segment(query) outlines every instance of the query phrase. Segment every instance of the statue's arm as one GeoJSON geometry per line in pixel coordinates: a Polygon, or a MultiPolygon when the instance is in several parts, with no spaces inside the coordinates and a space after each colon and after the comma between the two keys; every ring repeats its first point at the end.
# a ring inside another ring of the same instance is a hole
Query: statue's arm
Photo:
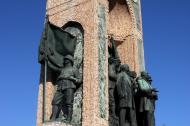
{"type": "Polygon", "coordinates": [[[136,81],[137,80],[133,80],[133,87],[134,93],[137,93],[138,89],[138,85],[136,81]]]}
{"type": "Polygon", "coordinates": [[[63,68],[60,68],[56,67],[49,62],[48,63],[48,67],[52,69],[54,69],[52,70],[59,74],[61,73],[62,69],[63,68]]]}
{"type": "Polygon", "coordinates": [[[82,79],[80,79],[80,75],[79,70],[75,68],[74,70],[73,68],[74,73],[74,77],[72,78],[74,78],[74,82],[77,84],[81,84],[82,83],[82,79]]]}
{"type": "Polygon", "coordinates": [[[116,71],[112,70],[109,66],[108,74],[110,79],[116,81],[117,81],[117,76],[116,71]]]}
{"type": "Polygon", "coordinates": [[[119,75],[118,79],[117,80],[116,87],[117,85],[117,91],[119,96],[124,97],[123,86],[123,82],[124,80],[122,75],[119,75]]]}
{"type": "Polygon", "coordinates": [[[75,83],[79,80],[78,79],[72,76],[69,77],[67,78],[75,83]]]}

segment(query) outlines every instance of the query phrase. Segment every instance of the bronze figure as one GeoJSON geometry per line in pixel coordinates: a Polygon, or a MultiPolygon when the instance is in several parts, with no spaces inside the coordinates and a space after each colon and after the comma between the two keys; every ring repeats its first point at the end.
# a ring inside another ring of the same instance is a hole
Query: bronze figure
{"type": "Polygon", "coordinates": [[[67,122],[71,122],[73,110],[73,104],[74,96],[74,92],[76,88],[76,84],[78,83],[77,74],[77,70],[74,70],[73,67],[73,57],[70,55],[66,55],[64,58],[64,66],[61,71],[60,75],[58,77],[56,82],[57,86],[57,90],[54,96],[52,103],[52,114],[50,119],[51,121],[55,121],[55,120],[59,119],[59,115],[61,110],[63,106],[64,103],[65,105],[64,110],[63,114],[64,112],[65,121],[67,122]]]}
{"type": "Polygon", "coordinates": [[[157,94],[157,90],[151,86],[151,84],[152,80],[150,75],[146,72],[144,71],[142,71],[140,77],[137,78],[138,90],[135,98],[137,118],[138,126],[155,126],[155,119],[154,115],[155,105],[155,101],[158,99],[157,94]]]}

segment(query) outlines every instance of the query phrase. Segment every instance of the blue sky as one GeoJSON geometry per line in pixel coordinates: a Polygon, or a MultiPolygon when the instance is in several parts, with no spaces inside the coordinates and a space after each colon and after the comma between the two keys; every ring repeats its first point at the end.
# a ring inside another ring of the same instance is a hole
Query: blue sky
{"type": "MultiPolygon", "coordinates": [[[[159,95],[159,101],[157,102],[156,119],[157,126],[182,126],[189,126],[190,122],[190,98],[189,100],[190,92],[190,85],[189,81],[190,77],[190,9],[190,1],[186,0],[176,1],[178,0],[164,0],[146,1],[142,0],[143,27],[144,35],[144,41],[146,68],[152,74],[154,81],[154,86],[160,90],[159,95]]],[[[35,126],[36,117],[38,88],[40,66],[37,62],[37,50],[39,41],[43,27],[45,12],[45,0],[11,0],[1,1],[0,8],[1,15],[0,20],[0,59],[0,79],[1,83],[0,100],[0,126],[35,126]]]]}

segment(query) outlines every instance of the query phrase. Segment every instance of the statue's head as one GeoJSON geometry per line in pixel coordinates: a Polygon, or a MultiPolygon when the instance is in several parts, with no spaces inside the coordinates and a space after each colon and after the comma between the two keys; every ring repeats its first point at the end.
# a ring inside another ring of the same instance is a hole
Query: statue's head
{"type": "Polygon", "coordinates": [[[66,55],[64,58],[64,65],[66,65],[70,63],[73,65],[73,56],[71,55],[66,55]]]}
{"type": "Polygon", "coordinates": [[[141,77],[147,77],[148,76],[148,72],[144,71],[141,72],[141,77]]]}
{"type": "Polygon", "coordinates": [[[111,64],[113,64],[114,60],[112,57],[109,57],[108,59],[108,63],[111,64]]]}
{"type": "Polygon", "coordinates": [[[134,71],[130,71],[130,75],[132,78],[136,78],[137,77],[137,73],[134,71]]]}
{"type": "Polygon", "coordinates": [[[114,64],[115,62],[116,67],[119,67],[121,63],[120,59],[115,59],[114,64]]]}
{"type": "Polygon", "coordinates": [[[122,71],[129,72],[130,68],[129,68],[128,64],[122,64],[120,67],[120,71],[122,71]]]}
{"type": "Polygon", "coordinates": [[[152,82],[152,78],[150,74],[147,75],[147,80],[151,83],[152,82]]]}
{"type": "Polygon", "coordinates": [[[141,77],[145,78],[147,81],[152,82],[152,79],[149,73],[145,71],[142,71],[141,73],[141,77]]]}
{"type": "Polygon", "coordinates": [[[115,65],[116,68],[120,68],[119,67],[121,63],[120,59],[117,59],[110,57],[109,56],[108,61],[109,65],[112,65],[110,64],[115,65]]]}
{"type": "Polygon", "coordinates": [[[117,59],[110,56],[108,59],[108,63],[112,64],[110,63],[119,64],[121,63],[120,59],[117,59]]]}

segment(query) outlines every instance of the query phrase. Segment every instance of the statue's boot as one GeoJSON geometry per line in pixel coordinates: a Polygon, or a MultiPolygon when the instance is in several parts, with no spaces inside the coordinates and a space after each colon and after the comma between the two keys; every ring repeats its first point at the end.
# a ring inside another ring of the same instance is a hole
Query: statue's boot
{"type": "Polygon", "coordinates": [[[111,105],[113,106],[110,105],[110,107],[109,111],[111,111],[109,113],[112,118],[117,119],[119,117],[116,116],[115,109],[115,105],[111,105]]]}
{"type": "Polygon", "coordinates": [[[67,122],[71,122],[72,119],[73,109],[72,107],[68,107],[67,120],[67,122]]]}
{"type": "Polygon", "coordinates": [[[52,114],[50,120],[50,121],[54,121],[59,117],[59,113],[60,111],[58,106],[56,105],[55,104],[52,108],[52,114]]]}
{"type": "Polygon", "coordinates": [[[112,112],[113,117],[116,119],[118,118],[116,115],[115,110],[115,106],[111,109],[113,109],[112,112]]]}

